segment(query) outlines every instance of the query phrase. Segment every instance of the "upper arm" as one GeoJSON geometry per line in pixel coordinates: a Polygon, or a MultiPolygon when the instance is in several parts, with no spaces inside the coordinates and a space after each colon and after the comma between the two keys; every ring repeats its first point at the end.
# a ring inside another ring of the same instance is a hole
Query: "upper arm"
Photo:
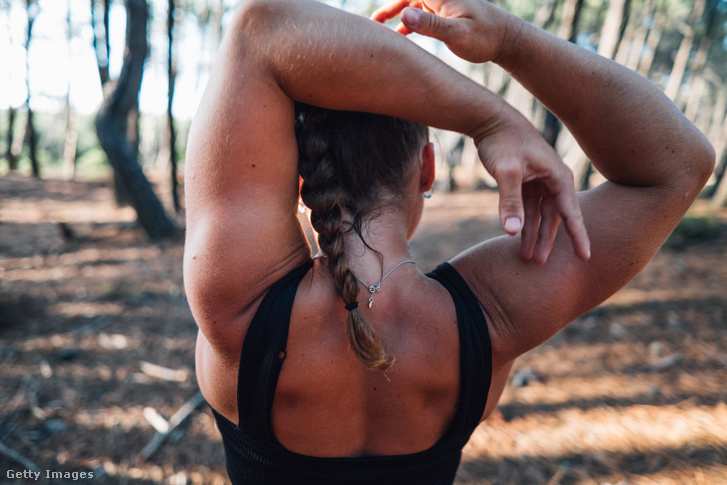
{"type": "Polygon", "coordinates": [[[466,279],[492,319],[493,347],[500,362],[507,362],[544,342],[573,320],[601,303],[630,281],[656,253],[695,197],[697,188],[687,186],[633,187],[607,182],[596,188],[579,194],[579,200],[591,242],[592,256],[587,263],[574,256],[566,230],[560,227],[552,253],[544,265],[523,261],[519,255],[519,237],[505,236],[484,242],[455,258],[453,263],[466,279]]]}
{"type": "Polygon", "coordinates": [[[310,254],[296,216],[298,192],[297,149],[294,132],[293,102],[284,94],[259,58],[255,48],[237,38],[234,25],[221,48],[190,133],[185,170],[185,188],[187,212],[187,232],[184,267],[185,283],[191,307],[202,330],[229,323],[262,294],[272,281],[310,254]]]}

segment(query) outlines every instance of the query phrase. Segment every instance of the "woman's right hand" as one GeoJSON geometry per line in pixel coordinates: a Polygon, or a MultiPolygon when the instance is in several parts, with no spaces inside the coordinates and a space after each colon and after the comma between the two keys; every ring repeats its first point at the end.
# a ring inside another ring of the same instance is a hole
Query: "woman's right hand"
{"type": "Polygon", "coordinates": [[[504,107],[493,123],[483,132],[475,136],[479,156],[485,168],[497,181],[499,194],[499,215],[502,226],[511,235],[521,233],[520,256],[527,261],[532,260],[539,264],[544,264],[553,247],[558,228],[562,221],[571,240],[574,252],[580,259],[587,261],[590,257],[590,241],[584,224],[571,170],[566,166],[551,146],[547,144],[534,127],[515,109],[503,103],[504,107]]]}
{"type": "Polygon", "coordinates": [[[394,0],[373,12],[371,19],[383,23],[401,14],[401,22],[395,30],[405,35],[414,32],[443,41],[454,54],[468,61],[478,63],[495,61],[502,56],[501,50],[509,44],[508,36],[516,31],[518,18],[482,0],[394,0]]]}

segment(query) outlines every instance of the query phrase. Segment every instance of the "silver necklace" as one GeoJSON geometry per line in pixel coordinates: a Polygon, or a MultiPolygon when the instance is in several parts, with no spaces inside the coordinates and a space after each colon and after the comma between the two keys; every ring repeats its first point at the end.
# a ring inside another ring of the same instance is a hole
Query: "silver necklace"
{"type": "Polygon", "coordinates": [[[365,282],[359,277],[355,273],[351,272],[361,283],[367,287],[371,294],[368,300],[368,308],[371,308],[374,300],[374,293],[380,290],[380,286],[383,281],[387,277],[396,269],[400,266],[406,263],[416,263],[412,260],[406,260],[401,262],[396,265],[387,273],[380,279],[378,283],[374,285],[370,285],[365,282]]]}

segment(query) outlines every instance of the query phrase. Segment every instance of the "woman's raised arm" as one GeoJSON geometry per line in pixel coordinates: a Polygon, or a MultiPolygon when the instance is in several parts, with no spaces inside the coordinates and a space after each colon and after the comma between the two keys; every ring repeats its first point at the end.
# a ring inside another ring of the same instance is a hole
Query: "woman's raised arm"
{"type": "MultiPolygon", "coordinates": [[[[506,69],[568,127],[593,163],[609,181],[578,196],[594,252],[588,264],[571,259],[565,237],[546,221],[525,226],[520,240],[495,239],[459,257],[460,264],[484,299],[497,308],[491,313],[503,316],[498,327],[506,358],[512,358],[545,341],[566,324],[609,297],[632,278],[650,260],[699,193],[711,173],[715,154],[706,139],[652,83],[620,65],[555,37],[482,0],[404,0],[391,3],[373,15],[380,22],[402,13],[401,32],[414,31],[443,40],[455,54],[474,62],[494,61],[506,69]],[[543,264],[550,249],[534,241],[556,238],[546,265],[536,266],[522,261],[532,259],[543,264]]],[[[541,203],[537,195],[526,200],[526,215],[541,203]]],[[[486,167],[492,147],[482,144],[478,148],[486,167]]]]}
{"type": "MultiPolygon", "coordinates": [[[[190,135],[186,164],[187,241],[185,251],[185,285],[194,316],[213,345],[237,347],[235,321],[276,280],[311,255],[296,218],[298,191],[297,150],[293,128],[294,101],[330,108],[376,112],[465,133],[480,139],[503,139],[521,133],[526,141],[518,145],[523,163],[538,167],[541,172],[561,174],[551,180],[566,213],[578,213],[574,187],[556,154],[540,139],[532,126],[496,96],[455,71],[399,35],[374,22],[311,1],[299,0],[248,0],[238,8],[219,53],[190,135]]],[[[586,238],[582,226],[578,238],[586,238]]]]}

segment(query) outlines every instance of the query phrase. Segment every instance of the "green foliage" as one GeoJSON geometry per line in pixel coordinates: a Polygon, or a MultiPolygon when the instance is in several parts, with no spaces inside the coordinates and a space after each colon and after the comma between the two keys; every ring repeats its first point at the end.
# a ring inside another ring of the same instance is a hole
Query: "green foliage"
{"type": "Polygon", "coordinates": [[[578,29],[580,33],[589,34],[596,34],[600,32],[606,17],[607,9],[608,11],[609,0],[585,0],[578,29]]]}
{"type": "Polygon", "coordinates": [[[535,16],[536,10],[541,2],[550,1],[548,0],[540,0],[536,1],[528,0],[509,0],[502,2],[494,2],[503,4],[506,9],[512,13],[531,22],[535,16]]]}
{"type": "Polygon", "coordinates": [[[687,217],[683,218],[674,230],[663,247],[679,250],[684,249],[689,246],[702,242],[723,239],[727,239],[727,223],[715,217],[707,216],[702,216],[698,217],[687,217]]]}
{"type": "Polygon", "coordinates": [[[111,170],[108,164],[105,152],[98,146],[93,146],[79,153],[76,160],[76,168],[77,172],[83,179],[92,180],[107,178],[110,176],[111,170]]]}
{"type": "MultiPolygon", "coordinates": [[[[34,124],[38,138],[37,152],[42,178],[62,177],[63,172],[63,157],[66,133],[66,121],[62,114],[35,112],[34,117],[34,124]]],[[[76,117],[77,142],[76,147],[76,177],[85,180],[96,180],[110,177],[111,171],[106,155],[98,144],[94,126],[95,114],[76,117]]],[[[152,127],[150,130],[142,130],[142,137],[152,135],[160,139],[148,144],[150,151],[141,154],[141,161],[149,168],[153,168],[159,146],[163,141],[166,128],[166,116],[153,117],[143,114],[144,123],[152,127]]],[[[191,120],[174,120],[178,132],[176,148],[179,172],[183,172],[183,163],[187,136],[191,120]]],[[[8,127],[8,110],[0,110],[0,176],[7,173],[8,166],[4,156],[7,146],[6,139],[8,127]]],[[[24,144],[18,156],[18,172],[29,175],[31,171],[28,152],[28,147],[24,144]]],[[[20,108],[17,112],[14,129],[16,137],[23,135],[27,113],[20,108]]]]}

